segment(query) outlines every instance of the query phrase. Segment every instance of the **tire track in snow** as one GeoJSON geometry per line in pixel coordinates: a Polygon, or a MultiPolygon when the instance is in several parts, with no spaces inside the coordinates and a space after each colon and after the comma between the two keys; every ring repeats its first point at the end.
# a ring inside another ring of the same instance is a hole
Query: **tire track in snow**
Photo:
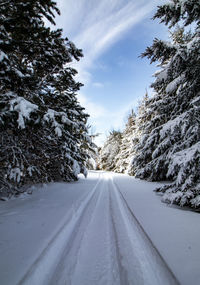
{"type": "MultiPolygon", "coordinates": [[[[83,220],[76,233],[73,237],[73,242],[72,242],[70,250],[66,252],[66,250],[64,249],[62,258],[61,258],[54,271],[54,275],[52,279],[49,284],[65,284],[69,285],[74,284],[85,284],[84,277],[87,281],[88,278],[92,278],[92,280],[96,278],[98,274],[96,272],[98,268],[95,271],[94,277],[89,277],[89,274],[92,272],[87,268],[90,267],[91,257],[91,245],[96,249],[97,245],[94,246],[94,238],[91,242],[91,235],[93,235],[93,231],[95,234],[95,224],[94,226],[96,215],[97,209],[98,209],[102,199],[103,191],[101,191],[104,187],[104,181],[102,180],[95,189],[96,193],[96,200],[93,206],[91,211],[87,211],[87,212],[84,216],[83,220]]],[[[94,268],[94,262],[92,259],[92,265],[94,268]]]]}
{"type": "Polygon", "coordinates": [[[111,198],[111,194],[112,188],[109,192],[109,199],[110,217],[110,229],[113,233],[113,242],[115,245],[116,256],[117,260],[118,268],[118,279],[120,280],[120,284],[128,284],[127,275],[127,273],[126,268],[124,268],[121,261],[122,259],[122,257],[119,246],[119,242],[117,233],[114,220],[113,214],[113,210],[111,198]]]}
{"type": "Polygon", "coordinates": [[[113,240],[110,224],[109,193],[108,184],[106,179],[102,179],[102,181],[95,190],[98,192],[98,200],[89,218],[88,216],[88,224],[83,233],[81,229],[78,235],[82,235],[79,246],[76,242],[72,243],[76,252],[74,255],[70,253],[61,261],[62,265],[62,271],[58,265],[58,269],[50,284],[66,284],[73,285],[77,284],[86,285],[90,284],[107,285],[113,284],[120,285],[119,275],[119,271],[115,247],[113,240]],[[74,270],[70,270],[69,265],[73,260],[74,270]]]}
{"type": "Polygon", "coordinates": [[[88,223],[83,234],[83,228],[76,234],[81,237],[79,245],[75,240],[72,245],[72,251],[68,255],[64,253],[63,258],[58,265],[53,278],[49,284],[89,285],[97,284],[100,285],[152,285],[173,285],[177,284],[175,279],[160,256],[155,249],[138,224],[120,195],[112,179],[109,174],[104,174],[102,181],[95,190],[98,192],[98,198],[90,217],[87,217],[88,223]]]}
{"type": "Polygon", "coordinates": [[[63,224],[53,237],[50,240],[47,245],[32,265],[17,284],[19,285],[26,284],[36,285],[45,284],[43,285],[49,284],[50,281],[55,268],[61,258],[62,258],[63,250],[64,249],[70,248],[73,239],[76,234],[77,229],[80,225],[84,216],[85,212],[90,210],[93,205],[96,201],[98,193],[96,189],[101,181],[101,174],[99,174],[98,180],[95,186],[92,191],[80,200],[79,203],[75,203],[75,205],[72,205],[72,210],[67,215],[66,219],[63,224]]]}
{"type": "Polygon", "coordinates": [[[122,284],[139,285],[161,285],[159,284],[168,285],[174,285],[179,283],[159,253],[154,246],[129,207],[120,190],[111,177],[110,176],[111,192],[112,199],[111,197],[112,217],[113,225],[117,238],[117,246],[119,253],[119,261],[120,263],[122,284]]]}
{"type": "Polygon", "coordinates": [[[173,285],[178,284],[165,263],[145,233],[132,212],[117,186],[114,182],[111,175],[107,173],[101,173],[98,181],[96,185],[93,189],[80,203],[75,206],[74,211],[67,219],[61,228],[51,240],[31,267],[26,273],[19,284],[56,285],[142,285],[173,285]]]}

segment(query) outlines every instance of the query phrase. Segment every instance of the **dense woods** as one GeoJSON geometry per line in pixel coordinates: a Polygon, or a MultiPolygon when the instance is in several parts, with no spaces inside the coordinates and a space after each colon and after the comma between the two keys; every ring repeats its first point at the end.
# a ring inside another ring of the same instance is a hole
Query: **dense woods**
{"type": "Polygon", "coordinates": [[[82,84],[75,81],[76,70],[69,65],[75,60],[79,60],[83,56],[81,50],[76,48],[74,44],[62,36],[62,29],[52,30],[44,24],[46,18],[51,24],[55,24],[54,19],[56,13],[60,13],[54,1],[48,0],[21,1],[5,1],[0,4],[0,187],[1,195],[8,195],[12,193],[17,193],[20,187],[26,184],[55,181],[67,181],[76,180],[79,173],[87,174],[86,164],[89,157],[88,150],[92,146],[87,127],[87,120],[88,116],[78,102],[76,95],[82,84]]]}
{"type": "MultiPolygon", "coordinates": [[[[95,168],[98,154],[89,134],[89,129],[87,122],[89,116],[77,100],[77,93],[82,85],[74,79],[77,72],[71,65],[74,61],[79,61],[83,55],[81,50],[66,38],[62,37],[62,29],[53,30],[45,25],[45,19],[55,25],[54,19],[56,14],[60,14],[55,2],[50,0],[18,1],[12,1],[4,1],[0,6],[0,192],[1,196],[9,196],[23,190],[23,186],[38,183],[54,181],[69,181],[76,180],[80,172],[87,176],[87,169],[95,168]]],[[[145,95],[138,106],[136,114],[131,110],[125,128],[122,132],[113,130],[99,153],[98,168],[133,175],[138,178],[154,181],[170,181],[171,183],[155,190],[163,194],[162,199],[166,202],[195,207],[200,207],[200,77],[200,2],[195,0],[173,0],[159,7],[153,19],[158,19],[169,28],[170,40],[166,41],[155,38],[151,46],[147,47],[140,57],[147,57],[151,63],[157,62],[159,69],[155,74],[155,80],[152,84],[153,92],[152,96],[145,95]]]]}
{"type": "MultiPolygon", "coordinates": [[[[146,49],[142,56],[149,58],[151,62],[158,62],[160,68],[155,75],[155,80],[151,86],[154,91],[154,95],[149,98],[145,96],[138,109],[137,116],[132,115],[133,126],[131,130],[128,122],[121,139],[118,143],[119,147],[118,155],[114,155],[118,160],[112,170],[122,172],[126,172],[139,178],[151,181],[163,181],[168,180],[173,183],[155,190],[163,194],[163,201],[177,204],[182,206],[187,205],[194,207],[200,207],[200,92],[200,80],[199,76],[200,72],[200,2],[195,0],[178,1],[173,0],[163,6],[159,6],[155,15],[154,19],[158,18],[163,23],[168,26],[171,37],[171,41],[163,41],[155,38],[152,45],[146,49]],[[126,164],[124,164],[124,157],[125,153],[130,153],[129,157],[126,164]],[[126,143],[132,140],[132,143],[126,143]]],[[[102,153],[104,153],[108,140],[112,141],[111,134],[103,148],[102,153]]],[[[101,165],[106,169],[110,169],[109,166],[101,165]]],[[[106,159],[100,156],[100,161],[106,159]]],[[[109,157],[113,156],[110,152],[109,157]]]]}

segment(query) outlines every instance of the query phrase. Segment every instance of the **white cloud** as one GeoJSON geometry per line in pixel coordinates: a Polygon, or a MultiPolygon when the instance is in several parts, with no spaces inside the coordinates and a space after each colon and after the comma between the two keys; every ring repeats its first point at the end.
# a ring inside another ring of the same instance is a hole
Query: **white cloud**
{"type": "Polygon", "coordinates": [[[79,100],[82,104],[91,115],[90,119],[90,123],[94,126],[98,133],[100,133],[99,137],[96,138],[95,142],[100,146],[102,145],[106,138],[106,137],[112,129],[119,130],[123,131],[126,121],[127,123],[127,117],[132,109],[134,109],[135,110],[138,105],[138,99],[136,99],[127,103],[120,108],[119,107],[116,111],[112,111],[108,109],[106,109],[102,106],[97,104],[95,104],[92,102],[88,102],[87,97],[83,96],[83,100],[79,100]]]}
{"type": "Polygon", "coordinates": [[[101,134],[96,138],[96,142],[98,145],[102,145],[105,140],[106,137],[111,129],[122,130],[124,127],[125,119],[126,117],[129,113],[131,109],[136,107],[138,103],[138,100],[134,100],[129,102],[121,108],[113,112],[106,108],[100,104],[95,103],[91,101],[82,93],[81,93],[79,94],[78,95],[78,99],[80,103],[85,109],[88,114],[90,114],[89,124],[92,124],[97,131],[97,132],[101,134]]]}
{"type": "MultiPolygon", "coordinates": [[[[125,33],[135,25],[143,20],[157,5],[157,1],[153,0],[90,0],[58,0],[58,5],[61,11],[61,16],[56,19],[57,26],[63,28],[66,35],[75,43],[77,47],[83,49],[84,57],[81,61],[74,64],[74,66],[78,71],[77,81],[78,80],[86,85],[90,84],[96,87],[102,87],[102,83],[95,81],[93,83],[92,70],[95,67],[96,61],[101,55],[115,43],[123,37],[125,33]]],[[[117,129],[122,128],[125,116],[131,108],[137,106],[138,100],[130,102],[123,106],[115,112],[111,112],[103,106],[88,99],[86,95],[79,94],[78,97],[81,104],[90,115],[90,122],[94,125],[98,132],[104,133],[106,128],[107,131],[112,127],[117,129]]],[[[101,144],[105,138],[104,134],[96,140],[101,144]]]]}
{"type": "Polygon", "coordinates": [[[93,102],[89,100],[88,99],[84,94],[80,93],[78,95],[78,100],[82,106],[86,109],[86,111],[91,117],[91,118],[95,120],[101,118],[105,116],[107,112],[105,108],[101,105],[93,102]]]}
{"type": "Polygon", "coordinates": [[[139,6],[132,1],[127,3],[127,4],[119,10],[110,12],[112,13],[108,16],[102,15],[103,17],[97,22],[93,22],[84,32],[80,34],[74,39],[77,44],[85,49],[92,59],[94,59],[98,56],[109,47],[117,40],[122,36],[124,32],[143,19],[145,15],[149,12],[149,4],[138,7],[139,6]]]}
{"type": "Polygon", "coordinates": [[[105,87],[103,86],[105,85],[100,82],[94,82],[92,85],[95,87],[100,88],[105,87]]]}
{"type": "Polygon", "coordinates": [[[61,11],[61,16],[56,19],[58,27],[62,27],[67,36],[80,48],[82,48],[84,53],[84,58],[75,66],[79,72],[78,79],[87,85],[92,80],[90,70],[94,65],[96,59],[117,41],[131,28],[146,17],[156,5],[155,0],[102,0],[94,0],[90,1],[86,0],[58,0],[58,5],[61,11]]]}

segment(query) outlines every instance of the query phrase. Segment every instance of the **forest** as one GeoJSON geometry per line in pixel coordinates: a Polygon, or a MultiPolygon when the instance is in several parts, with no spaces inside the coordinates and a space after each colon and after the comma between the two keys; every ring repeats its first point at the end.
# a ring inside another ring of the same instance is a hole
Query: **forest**
{"type": "Polygon", "coordinates": [[[196,0],[174,0],[157,7],[154,19],[160,19],[160,24],[168,27],[171,41],[165,41],[155,38],[151,46],[148,46],[141,56],[149,59],[150,63],[156,62],[160,68],[155,74],[155,79],[151,86],[154,95],[145,94],[137,109],[136,113],[131,110],[125,128],[122,132],[113,129],[100,151],[98,158],[96,152],[97,147],[92,141],[92,137],[89,132],[88,115],[79,102],[77,96],[82,84],[76,81],[75,76],[77,72],[70,63],[81,60],[83,52],[68,39],[63,37],[61,29],[52,29],[46,26],[44,19],[55,25],[55,15],[60,13],[55,2],[50,0],[18,1],[11,0],[0,3],[0,195],[2,199],[16,195],[26,190],[28,185],[58,181],[76,181],[80,172],[87,177],[87,168],[91,168],[91,158],[98,160],[98,167],[103,170],[125,173],[140,179],[151,181],[166,181],[171,182],[154,190],[162,194],[162,201],[176,204],[181,206],[200,207],[200,58],[200,2],[196,0]]]}
{"type": "Polygon", "coordinates": [[[161,22],[168,26],[171,37],[171,42],[163,41],[155,38],[151,47],[147,47],[141,56],[149,58],[151,63],[158,62],[159,69],[155,74],[155,80],[151,86],[155,92],[150,98],[146,92],[137,109],[137,114],[131,112],[128,118],[126,126],[123,132],[112,130],[100,153],[100,168],[111,171],[126,173],[141,179],[145,179],[149,181],[169,181],[172,183],[154,190],[163,194],[162,201],[177,204],[181,206],[189,206],[198,208],[200,204],[200,95],[199,91],[200,85],[199,75],[200,71],[200,5],[199,1],[173,1],[158,8],[156,13],[154,19],[158,18],[161,22]]]}

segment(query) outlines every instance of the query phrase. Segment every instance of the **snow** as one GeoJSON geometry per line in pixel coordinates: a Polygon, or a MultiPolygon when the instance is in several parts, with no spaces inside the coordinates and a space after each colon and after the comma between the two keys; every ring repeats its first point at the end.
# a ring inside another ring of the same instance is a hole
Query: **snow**
{"type": "Polygon", "coordinates": [[[182,180],[182,172],[185,169],[187,169],[187,166],[190,162],[191,164],[192,159],[194,159],[198,157],[198,154],[200,154],[200,142],[197,143],[186,149],[180,151],[173,154],[172,155],[170,159],[171,163],[170,163],[167,175],[169,177],[177,167],[177,166],[181,167],[182,171],[180,171],[179,172],[177,179],[177,183],[180,183],[179,179],[180,180],[182,180]]]}
{"type": "MultiPolygon", "coordinates": [[[[199,206],[200,204],[200,195],[197,196],[193,199],[191,201],[192,205],[197,206],[199,206]]],[[[198,184],[198,189],[200,189],[200,184],[198,184]]]]}
{"type": "Polygon", "coordinates": [[[29,119],[30,119],[30,114],[35,111],[38,110],[38,106],[28,101],[22,97],[18,96],[18,97],[11,100],[10,103],[10,111],[17,111],[18,113],[18,126],[22,129],[26,128],[25,127],[25,123],[24,118],[29,119]]]}
{"type": "MultiPolygon", "coordinates": [[[[185,120],[184,120],[187,114],[187,112],[184,113],[178,116],[174,119],[170,120],[162,126],[162,129],[160,131],[160,136],[162,139],[169,135],[169,134],[173,134],[176,133],[176,128],[180,126],[178,125],[183,125],[185,124],[185,120]]],[[[182,128],[183,130],[183,127],[182,128]]]]}
{"type": "Polygon", "coordinates": [[[167,64],[163,66],[163,69],[157,70],[154,74],[153,76],[156,77],[157,81],[165,80],[164,81],[167,79],[168,75],[167,72],[168,74],[168,66],[167,64]]]}
{"type": "Polygon", "coordinates": [[[75,160],[73,160],[73,172],[76,177],[80,172],[80,167],[77,161],[75,160]]]}
{"type": "Polygon", "coordinates": [[[22,78],[25,77],[23,73],[17,69],[14,69],[15,73],[20,77],[22,78]]]}
{"type": "Polygon", "coordinates": [[[63,114],[62,117],[62,122],[67,124],[70,125],[73,123],[72,121],[67,118],[66,114],[63,114]]]}
{"type": "Polygon", "coordinates": [[[114,131],[112,133],[111,131],[106,141],[101,149],[99,159],[99,166],[101,169],[112,170],[113,170],[116,165],[117,159],[117,155],[119,154],[121,142],[122,137],[120,132],[114,131]]]}
{"type": "Polygon", "coordinates": [[[8,58],[6,54],[2,51],[0,51],[0,62],[4,60],[5,57],[7,59],[8,58]]]}
{"type": "Polygon", "coordinates": [[[93,157],[90,157],[88,161],[88,164],[93,168],[90,168],[95,170],[97,167],[97,163],[93,157]]]}
{"type": "Polygon", "coordinates": [[[68,120],[66,113],[62,112],[58,112],[54,110],[49,108],[44,116],[44,120],[47,122],[51,122],[52,126],[53,128],[54,126],[54,131],[57,136],[60,137],[62,136],[62,125],[57,122],[56,118],[61,117],[61,120],[63,124],[72,125],[73,123],[73,127],[77,127],[78,126],[76,122],[72,122],[69,118],[68,120]]]}
{"type": "Polygon", "coordinates": [[[198,37],[194,37],[192,40],[187,43],[187,47],[188,53],[192,50],[193,46],[194,48],[196,43],[198,46],[199,42],[199,38],[198,37]]]}
{"type": "Polygon", "coordinates": [[[172,81],[167,85],[166,90],[167,93],[171,93],[175,91],[180,83],[183,81],[184,77],[184,75],[181,75],[179,76],[172,81]]]}
{"type": "Polygon", "coordinates": [[[58,126],[56,126],[55,129],[55,134],[59,137],[63,136],[62,135],[62,131],[60,127],[58,126]]]}
{"type": "Polygon", "coordinates": [[[29,176],[31,177],[33,172],[36,171],[37,171],[37,167],[33,166],[29,166],[27,169],[29,176]]]}
{"type": "Polygon", "coordinates": [[[199,216],[199,212],[193,212],[186,208],[182,208],[166,204],[160,202],[160,196],[153,193],[154,189],[163,185],[164,184],[158,183],[147,182],[124,175],[114,175],[114,180],[118,185],[128,204],[133,211],[136,217],[156,248],[175,275],[181,285],[196,284],[200,284],[200,273],[199,269],[200,259],[200,250],[199,241],[200,237],[199,216]]]}
{"type": "Polygon", "coordinates": [[[179,165],[183,164],[185,165],[189,162],[190,162],[192,157],[194,157],[197,153],[198,152],[199,154],[200,150],[200,142],[199,142],[195,144],[191,146],[191,147],[184,150],[178,152],[172,155],[172,158],[171,158],[174,164],[178,164],[179,165]]]}
{"type": "Polygon", "coordinates": [[[193,100],[192,100],[191,104],[192,104],[197,107],[200,106],[200,96],[198,96],[193,100]]]}
{"type": "Polygon", "coordinates": [[[9,178],[12,180],[13,179],[15,181],[19,182],[21,178],[21,171],[19,167],[16,167],[10,170],[9,178]]]}
{"type": "Polygon", "coordinates": [[[0,203],[0,257],[0,284],[17,284],[23,277],[26,272],[30,269],[32,265],[54,236],[62,227],[65,222],[70,218],[72,218],[74,210],[85,195],[89,193],[91,189],[95,186],[98,175],[95,175],[85,183],[81,180],[75,183],[55,183],[34,191],[32,195],[28,195],[25,199],[24,197],[0,203]]]}
{"type": "Polygon", "coordinates": [[[53,122],[52,126],[57,126],[58,124],[56,120],[56,116],[61,116],[61,118],[62,122],[67,124],[70,125],[73,123],[70,119],[67,118],[66,113],[62,112],[58,112],[54,110],[49,108],[47,111],[47,112],[44,116],[44,120],[48,122],[53,122]]]}
{"type": "Polygon", "coordinates": [[[52,109],[48,109],[46,114],[44,116],[44,120],[48,122],[50,121],[54,121],[55,119],[55,111],[52,109]]]}
{"type": "Polygon", "coordinates": [[[199,284],[200,280],[199,266],[200,262],[200,253],[199,240],[200,236],[199,219],[199,214],[194,212],[184,210],[161,203],[160,198],[152,190],[161,184],[141,181],[125,175],[104,172],[90,171],[87,179],[80,177],[79,182],[69,183],[55,183],[33,190],[33,194],[16,199],[0,203],[0,229],[1,233],[0,240],[0,284],[56,284],[87,285],[148,284],[152,285],[161,284],[199,284]]]}

